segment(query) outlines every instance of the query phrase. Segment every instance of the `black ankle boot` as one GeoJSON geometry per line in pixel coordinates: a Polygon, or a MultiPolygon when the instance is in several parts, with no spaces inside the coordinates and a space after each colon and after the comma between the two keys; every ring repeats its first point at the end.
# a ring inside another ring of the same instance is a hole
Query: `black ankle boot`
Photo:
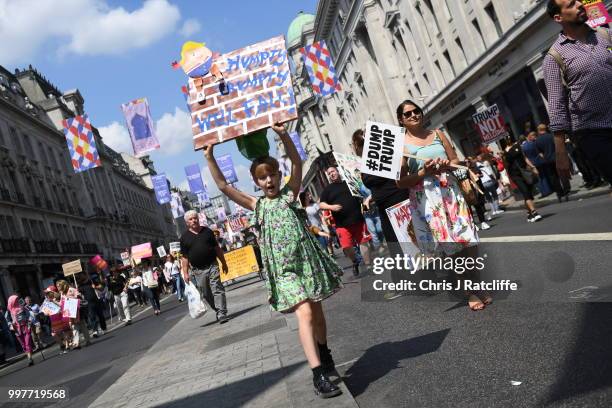
{"type": "Polygon", "coordinates": [[[321,365],[313,370],[313,383],[315,391],[315,394],[323,398],[329,398],[334,397],[340,395],[342,391],[335,385],[330,381],[328,377],[317,369],[321,369],[321,365]]]}
{"type": "Polygon", "coordinates": [[[331,354],[331,350],[327,346],[327,344],[321,344],[317,342],[318,348],[321,364],[322,369],[324,374],[329,374],[335,371],[335,364],[331,354]]]}

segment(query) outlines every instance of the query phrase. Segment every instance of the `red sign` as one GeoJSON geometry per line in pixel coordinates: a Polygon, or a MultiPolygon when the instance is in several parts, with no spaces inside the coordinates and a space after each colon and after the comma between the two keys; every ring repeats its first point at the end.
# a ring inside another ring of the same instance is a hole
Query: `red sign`
{"type": "Polygon", "coordinates": [[[612,20],[610,17],[605,4],[600,0],[583,0],[582,3],[585,7],[588,18],[587,24],[592,28],[593,28],[612,22],[612,20]]]}
{"type": "Polygon", "coordinates": [[[505,123],[497,105],[495,104],[483,111],[477,113],[472,116],[477,132],[479,133],[484,144],[488,144],[509,136],[505,123]]]}

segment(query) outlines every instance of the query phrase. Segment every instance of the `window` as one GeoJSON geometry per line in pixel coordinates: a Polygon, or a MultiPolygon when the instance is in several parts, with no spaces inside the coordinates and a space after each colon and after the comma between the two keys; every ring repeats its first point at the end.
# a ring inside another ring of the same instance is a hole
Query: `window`
{"type": "MultiPolygon", "coordinates": [[[[426,24],[423,14],[421,10],[420,5],[417,4],[416,9],[420,16],[421,16],[421,20],[426,24]]],[[[425,29],[423,31],[425,32],[427,39],[428,44],[431,44],[431,38],[429,34],[429,32],[426,26],[425,25],[425,29]]]]}
{"type": "Polygon", "coordinates": [[[22,143],[19,137],[15,128],[11,127],[10,128],[10,136],[16,147],[16,150],[18,153],[23,155],[23,148],[22,143]]]}
{"type": "Polygon", "coordinates": [[[0,236],[4,239],[17,238],[17,231],[12,217],[8,215],[0,215],[0,236]]]}
{"type": "Polygon", "coordinates": [[[450,67],[453,74],[453,77],[456,77],[456,72],[451,60],[448,50],[447,50],[443,52],[443,55],[450,67]]]}
{"type": "Polygon", "coordinates": [[[479,35],[479,37],[481,40],[483,46],[486,50],[486,45],[481,29],[477,20],[473,18],[472,23],[472,24],[475,29],[479,35]]]}
{"type": "Polygon", "coordinates": [[[496,29],[499,38],[503,35],[503,31],[502,29],[498,18],[492,2],[485,7],[486,14],[487,13],[494,25],[496,29]]]}
{"type": "Polygon", "coordinates": [[[24,144],[26,152],[26,153],[31,154],[33,154],[33,147],[30,139],[28,135],[24,133],[23,136],[24,144]]]}
{"type": "Polygon", "coordinates": [[[431,0],[423,0],[432,16],[435,26],[435,31],[434,31],[436,34],[440,32],[439,24],[435,13],[432,4],[431,0]]]}
{"type": "Polygon", "coordinates": [[[455,42],[460,50],[467,65],[468,60],[463,47],[461,40],[460,40],[459,37],[455,38],[455,42]]]}
{"type": "Polygon", "coordinates": [[[49,166],[49,162],[47,157],[45,147],[43,143],[41,142],[39,142],[39,155],[41,163],[45,165],[45,166],[49,166]]]}

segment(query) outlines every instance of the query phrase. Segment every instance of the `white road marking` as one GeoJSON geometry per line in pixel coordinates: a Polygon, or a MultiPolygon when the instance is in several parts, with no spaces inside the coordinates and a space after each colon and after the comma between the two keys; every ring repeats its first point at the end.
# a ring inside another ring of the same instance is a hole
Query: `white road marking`
{"type": "Polygon", "coordinates": [[[612,241],[612,232],[608,232],[604,233],[595,233],[573,234],[562,234],[540,235],[511,236],[495,237],[484,237],[479,240],[482,242],[546,242],[571,241],[612,241]]]}

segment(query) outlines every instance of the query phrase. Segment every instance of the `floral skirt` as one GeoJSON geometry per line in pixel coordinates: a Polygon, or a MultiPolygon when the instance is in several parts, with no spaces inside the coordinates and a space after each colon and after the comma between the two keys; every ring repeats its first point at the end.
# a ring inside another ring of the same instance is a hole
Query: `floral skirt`
{"type": "Polygon", "coordinates": [[[420,183],[410,190],[410,207],[412,215],[412,226],[417,245],[423,254],[433,256],[446,256],[454,254],[468,247],[477,245],[479,241],[475,226],[467,203],[461,192],[456,177],[443,174],[439,177],[427,177],[420,183]]]}

